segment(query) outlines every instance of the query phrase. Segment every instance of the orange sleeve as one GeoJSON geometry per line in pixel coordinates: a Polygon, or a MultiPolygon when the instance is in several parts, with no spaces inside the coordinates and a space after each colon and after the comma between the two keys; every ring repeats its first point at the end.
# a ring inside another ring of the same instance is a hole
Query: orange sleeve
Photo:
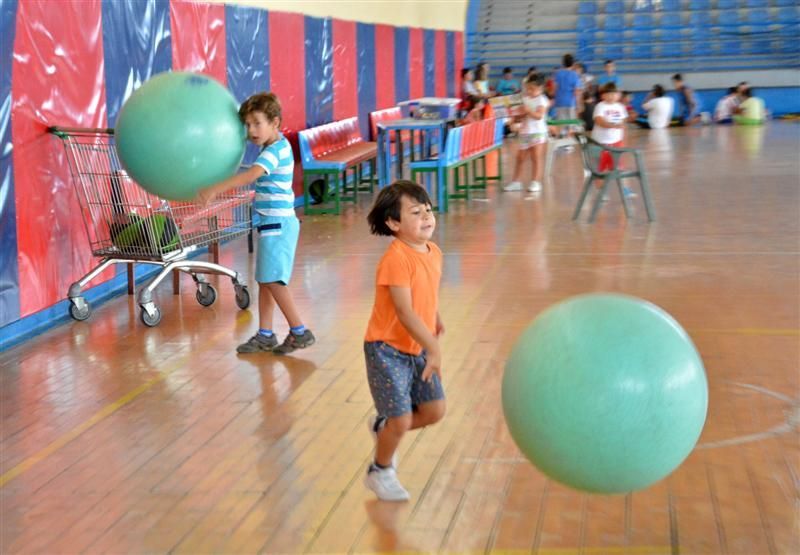
{"type": "Polygon", "coordinates": [[[412,269],[408,259],[396,250],[390,249],[383,258],[378,266],[376,280],[377,285],[382,286],[411,287],[412,269]]]}

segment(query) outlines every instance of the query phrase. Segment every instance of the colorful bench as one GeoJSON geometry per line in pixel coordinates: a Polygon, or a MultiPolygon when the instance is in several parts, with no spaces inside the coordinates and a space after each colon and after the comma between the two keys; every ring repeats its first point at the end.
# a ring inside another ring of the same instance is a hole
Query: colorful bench
{"type": "Polygon", "coordinates": [[[440,212],[448,211],[448,200],[458,198],[469,199],[471,189],[485,189],[488,181],[502,181],[502,169],[501,150],[503,138],[503,123],[501,119],[487,119],[449,130],[442,154],[427,159],[412,161],[410,164],[412,181],[416,181],[418,174],[437,173],[437,186],[439,193],[436,200],[440,212]],[[487,171],[486,154],[498,150],[498,171],[496,176],[489,176],[487,171]],[[453,193],[449,189],[449,172],[454,169],[453,193]],[[479,176],[477,169],[478,162],[482,164],[482,170],[479,176]],[[469,170],[472,165],[472,180],[469,170]],[[463,181],[461,175],[462,169],[464,173],[463,181]]]}
{"type": "Polygon", "coordinates": [[[375,162],[377,154],[377,143],[364,141],[360,134],[357,116],[300,131],[298,135],[303,170],[304,204],[306,214],[340,213],[340,202],[345,201],[356,202],[358,191],[373,191],[376,172],[375,162]],[[324,181],[325,185],[320,206],[312,206],[310,200],[310,183],[321,177],[324,181]],[[370,163],[369,177],[365,178],[363,168],[364,163],[370,163]],[[352,182],[348,185],[348,170],[352,170],[352,182]],[[334,207],[327,206],[332,200],[334,207]]]}

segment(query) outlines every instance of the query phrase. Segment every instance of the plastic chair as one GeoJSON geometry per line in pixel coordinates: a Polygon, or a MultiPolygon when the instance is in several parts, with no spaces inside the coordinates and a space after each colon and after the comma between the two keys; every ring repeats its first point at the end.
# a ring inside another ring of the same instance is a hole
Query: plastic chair
{"type": "Polygon", "coordinates": [[[572,219],[577,220],[595,179],[602,179],[603,183],[595,198],[589,218],[590,223],[594,222],[603,197],[612,181],[616,182],[625,213],[626,218],[630,217],[628,202],[624,195],[622,179],[636,178],[639,182],[642,196],[649,222],[655,221],[655,213],[651,198],[642,151],[634,148],[616,148],[600,144],[584,134],[577,134],[577,140],[580,145],[584,167],[588,172],[583,188],[574,212],[572,219]],[[602,152],[609,153],[613,161],[613,169],[608,171],[599,171],[598,166],[599,157],[602,152]],[[625,153],[632,154],[635,164],[635,169],[628,170],[619,168],[620,159],[625,153]]]}
{"type": "Polygon", "coordinates": [[[746,0],[746,4],[748,8],[768,8],[769,6],[768,0],[746,0]]]}
{"type": "Polygon", "coordinates": [[[634,14],[632,22],[634,31],[643,30],[640,28],[646,28],[645,30],[650,30],[649,28],[653,27],[653,17],[649,14],[634,14]]]}
{"type": "Polygon", "coordinates": [[[717,10],[735,10],[739,8],[739,0],[718,0],[717,5],[717,10]]]}
{"type": "Polygon", "coordinates": [[[607,0],[605,7],[605,14],[624,14],[624,2],[621,0],[607,0]]]}
{"type": "Polygon", "coordinates": [[[584,31],[596,28],[596,21],[594,15],[581,15],[577,17],[576,29],[579,31],[584,31]]]}
{"type": "Polygon", "coordinates": [[[711,10],[711,0],[689,0],[688,8],[691,10],[711,10]]]}
{"type": "Polygon", "coordinates": [[[661,10],[667,12],[673,12],[681,10],[680,0],[662,0],[661,5],[661,10]]]}
{"type": "Polygon", "coordinates": [[[663,14],[659,25],[663,28],[675,27],[679,27],[683,25],[681,15],[680,13],[667,13],[663,14]]]}
{"type": "Polygon", "coordinates": [[[620,30],[624,29],[625,25],[624,15],[608,15],[605,17],[604,28],[608,30],[620,30]]]}
{"type": "Polygon", "coordinates": [[[583,0],[578,5],[578,9],[577,13],[581,15],[593,15],[597,13],[597,5],[595,1],[589,1],[583,0]]]}

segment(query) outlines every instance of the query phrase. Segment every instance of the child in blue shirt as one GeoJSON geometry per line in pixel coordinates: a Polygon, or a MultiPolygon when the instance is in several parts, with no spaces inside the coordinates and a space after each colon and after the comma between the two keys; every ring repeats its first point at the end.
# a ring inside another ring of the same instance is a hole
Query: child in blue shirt
{"type": "Polygon", "coordinates": [[[294,162],[291,146],[286,138],[280,133],[281,105],[274,93],[259,93],[247,99],[239,108],[239,117],[246,127],[248,139],[262,149],[255,163],[247,170],[200,191],[198,203],[207,204],[215,195],[256,182],[253,209],[253,224],[259,233],[256,263],[256,280],[259,284],[259,316],[260,328],[256,334],[236,349],[238,353],[272,352],[280,355],[311,346],[316,341],[313,333],[305,327],[288,288],[293,266],[295,251],[299,235],[299,223],[294,210],[294,194],[292,189],[294,162]],[[290,331],[281,345],[273,332],[273,314],[276,303],[290,325],[290,331]]]}
{"type": "Polygon", "coordinates": [[[513,72],[511,67],[505,67],[503,71],[503,78],[498,81],[496,86],[496,90],[499,95],[509,95],[519,93],[521,89],[518,81],[513,78],[513,72]]]}

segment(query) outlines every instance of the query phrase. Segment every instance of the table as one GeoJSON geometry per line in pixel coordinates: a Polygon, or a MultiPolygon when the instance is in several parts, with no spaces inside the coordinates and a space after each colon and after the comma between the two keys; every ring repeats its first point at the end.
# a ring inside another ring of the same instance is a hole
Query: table
{"type": "Polygon", "coordinates": [[[448,120],[442,119],[422,119],[405,118],[378,123],[378,131],[378,184],[380,189],[392,182],[392,159],[391,138],[393,131],[397,137],[396,144],[400,145],[397,151],[397,162],[396,175],[398,179],[403,177],[403,150],[400,131],[409,131],[411,136],[411,150],[413,155],[415,132],[419,132],[423,136],[422,144],[424,156],[430,156],[432,147],[436,146],[436,153],[443,153],[448,120]]]}

